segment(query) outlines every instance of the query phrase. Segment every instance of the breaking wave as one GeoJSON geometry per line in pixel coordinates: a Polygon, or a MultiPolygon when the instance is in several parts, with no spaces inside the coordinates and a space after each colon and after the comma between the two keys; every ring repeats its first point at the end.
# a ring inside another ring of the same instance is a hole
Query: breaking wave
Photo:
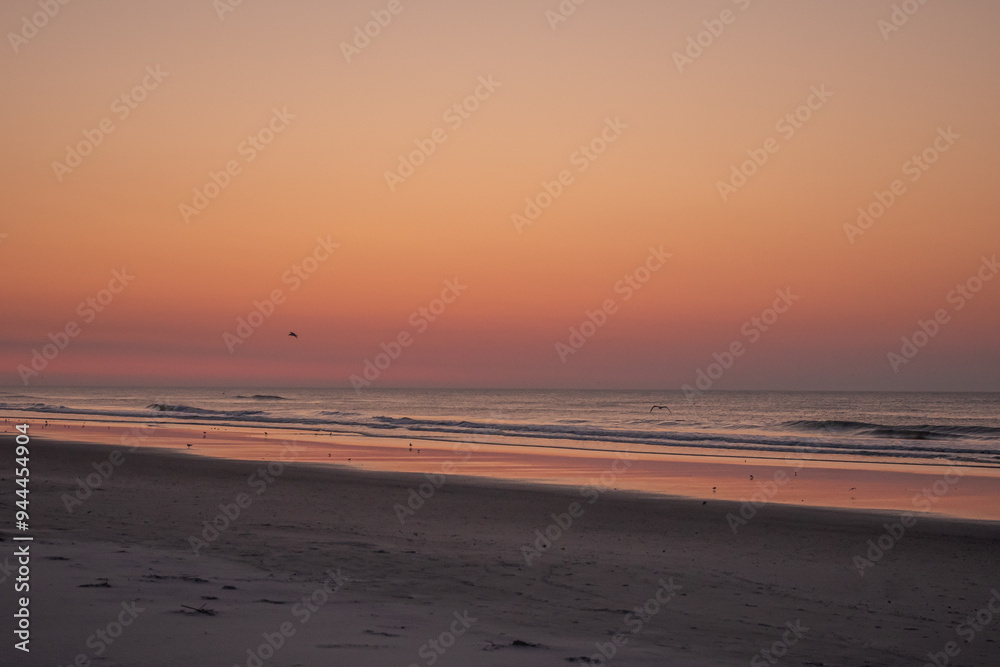
{"type": "Polygon", "coordinates": [[[285,397],[275,395],[257,394],[252,395],[238,395],[233,398],[240,399],[259,400],[263,401],[292,400],[285,397]]]}
{"type": "Polygon", "coordinates": [[[790,429],[835,434],[844,434],[877,438],[917,440],[937,440],[972,438],[977,439],[991,439],[1000,438],[1000,428],[971,425],[918,425],[908,426],[876,424],[863,422],[828,420],[815,421],[809,420],[786,421],[782,425],[790,429]]]}

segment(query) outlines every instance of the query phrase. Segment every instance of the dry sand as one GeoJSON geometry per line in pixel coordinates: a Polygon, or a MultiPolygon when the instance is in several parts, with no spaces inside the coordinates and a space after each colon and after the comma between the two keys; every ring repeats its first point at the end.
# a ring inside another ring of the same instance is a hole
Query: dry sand
{"type": "MultiPolygon", "coordinates": [[[[727,516],[739,513],[739,503],[610,492],[586,496],[579,490],[451,476],[401,524],[399,510],[411,493],[432,488],[425,475],[368,472],[305,464],[286,465],[278,475],[261,476],[262,463],[219,460],[143,450],[128,453],[102,488],[68,511],[62,499],[111,454],[110,447],[37,441],[32,444],[31,654],[14,651],[10,630],[0,656],[3,665],[245,665],[603,665],[602,646],[616,665],[923,665],[954,641],[952,665],[1000,665],[1000,617],[976,628],[961,624],[987,606],[1000,584],[1000,524],[922,516],[894,536],[884,535],[899,515],[767,505],[734,532],[727,516]],[[231,513],[241,494],[251,501],[196,557],[189,542],[228,505],[231,513]],[[572,523],[527,565],[523,549],[559,515],[573,511],[572,523]],[[858,561],[880,537],[889,550],[859,575],[858,561]],[[265,633],[281,646],[259,662],[247,655],[265,643],[265,633]],[[773,664],[761,651],[773,648],[783,656],[773,664]],[[185,610],[182,606],[210,608],[214,616],[185,610]]],[[[11,477],[6,475],[0,506],[6,517],[14,513],[11,477]]],[[[10,628],[12,572],[4,582],[4,615],[10,628]]],[[[4,567],[15,563],[10,531],[4,533],[4,567]]]]}

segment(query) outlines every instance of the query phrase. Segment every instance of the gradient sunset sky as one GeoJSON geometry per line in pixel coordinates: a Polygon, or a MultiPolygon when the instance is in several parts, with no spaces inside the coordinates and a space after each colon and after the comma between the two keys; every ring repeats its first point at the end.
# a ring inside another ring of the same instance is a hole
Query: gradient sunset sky
{"type": "Polygon", "coordinates": [[[247,0],[220,15],[221,0],[70,2],[35,31],[24,26],[40,10],[38,1],[11,0],[0,8],[4,32],[0,228],[0,385],[24,386],[19,369],[72,322],[80,332],[28,382],[33,386],[103,384],[343,387],[402,332],[414,340],[372,386],[611,388],[680,389],[736,341],[746,348],[713,389],[1000,390],[1000,277],[985,281],[972,299],[948,298],[999,253],[1000,5],[992,0],[930,2],[889,30],[897,0],[588,1],[557,22],[558,1],[403,0],[387,15],[388,0],[283,2],[247,0]],[[231,354],[223,337],[276,289],[285,302],[231,354]],[[564,363],[555,347],[609,298],[618,310],[564,363]],[[948,319],[898,373],[887,356],[941,309],[948,319]],[[565,170],[573,180],[535,221],[519,230],[512,218],[565,170]],[[438,129],[446,139],[404,182],[390,186],[385,175],[438,129]],[[898,178],[906,191],[860,236],[844,230],[898,178]],[[614,287],[660,247],[672,256],[632,298],[614,287]],[[456,279],[468,288],[421,332],[410,317],[456,279]],[[767,162],[724,200],[717,185],[771,140],[767,162]],[[753,341],[745,327],[789,288],[799,300],[753,341]],[[114,129],[70,172],[53,166],[105,120],[114,129]],[[286,273],[314,252],[320,238],[340,245],[296,290],[286,273]],[[232,160],[240,170],[197,216],[181,211],[232,160]],[[122,270],[135,278],[97,314],[81,307],[122,270]],[[374,16],[392,20],[348,59],[343,49],[374,16]],[[615,141],[595,160],[581,162],[579,149],[616,123],[615,141]],[[777,122],[812,98],[814,106],[792,134],[777,122]],[[269,125],[282,128],[261,151],[243,143],[269,125]],[[678,66],[676,55],[720,25],[690,61],[678,66]],[[445,113],[478,90],[482,97],[464,117],[445,113]],[[938,159],[924,171],[903,165],[927,149],[938,159]],[[145,80],[148,87],[131,106],[119,99],[145,80]]]}

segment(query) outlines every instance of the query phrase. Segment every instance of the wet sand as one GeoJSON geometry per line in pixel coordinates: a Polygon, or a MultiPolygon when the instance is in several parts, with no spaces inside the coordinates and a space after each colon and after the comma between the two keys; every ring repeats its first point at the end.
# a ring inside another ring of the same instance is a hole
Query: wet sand
{"type": "Polygon", "coordinates": [[[150,425],[63,420],[35,430],[36,435],[83,442],[112,443],[125,451],[151,448],[200,456],[253,461],[281,460],[308,463],[334,464],[365,471],[440,474],[575,486],[600,484],[615,489],[710,500],[730,500],[755,506],[769,504],[941,514],[958,518],[1000,520],[1000,468],[898,459],[845,460],[811,455],[787,455],[744,452],[737,455],[686,450],[656,452],[629,450],[620,445],[592,443],[593,447],[622,448],[618,451],[581,449],[578,443],[542,439],[532,446],[494,445],[483,440],[455,442],[342,435],[292,429],[269,430],[254,427],[150,425]]]}

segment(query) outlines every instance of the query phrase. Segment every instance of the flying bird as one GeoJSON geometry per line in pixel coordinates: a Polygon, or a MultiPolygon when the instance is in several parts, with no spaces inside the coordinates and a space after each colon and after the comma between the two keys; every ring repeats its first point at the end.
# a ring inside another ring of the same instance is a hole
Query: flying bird
{"type": "Polygon", "coordinates": [[[298,337],[298,335],[294,332],[290,332],[288,335],[291,337],[299,338],[298,337]]]}
{"type": "Polygon", "coordinates": [[[672,410],[667,406],[653,405],[650,410],[650,413],[657,409],[667,409],[672,415],[672,410]]]}

